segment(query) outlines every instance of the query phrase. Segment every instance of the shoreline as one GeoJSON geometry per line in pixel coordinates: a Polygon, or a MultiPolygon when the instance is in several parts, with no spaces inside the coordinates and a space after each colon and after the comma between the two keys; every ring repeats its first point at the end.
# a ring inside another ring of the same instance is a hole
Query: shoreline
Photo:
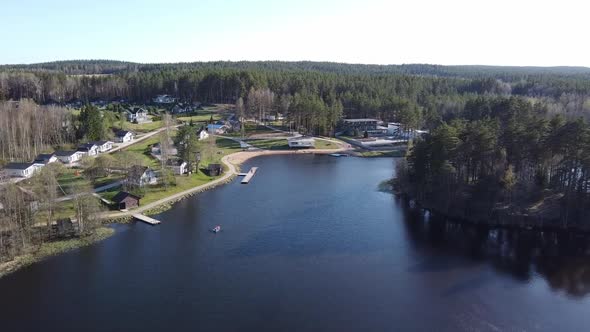
{"type": "Polygon", "coordinates": [[[171,205],[183,199],[193,195],[216,187],[231,182],[239,173],[239,166],[245,162],[255,157],[277,155],[325,154],[338,153],[353,151],[351,148],[342,147],[338,149],[320,149],[298,150],[271,150],[249,151],[239,151],[222,157],[221,161],[228,169],[222,176],[218,178],[206,183],[169,196],[159,200],[129,211],[122,212],[118,211],[104,213],[98,218],[103,219],[108,219],[115,223],[117,219],[128,218],[134,214],[141,213],[150,214],[150,211],[157,210],[154,214],[166,211],[157,209],[164,205],[171,205]]]}
{"type": "Polygon", "coordinates": [[[178,201],[231,182],[239,174],[239,166],[243,163],[251,159],[262,156],[283,155],[328,154],[334,153],[349,152],[353,150],[345,147],[337,149],[291,150],[271,150],[249,151],[240,151],[224,156],[221,161],[229,170],[221,177],[201,185],[167,197],[130,211],[122,212],[117,211],[104,213],[98,217],[103,220],[103,224],[95,234],[81,238],[75,238],[46,243],[37,248],[35,252],[17,256],[12,260],[0,264],[0,279],[5,276],[25,267],[43,260],[52,256],[58,255],[66,252],[99,242],[115,234],[115,230],[108,225],[118,223],[128,223],[132,218],[132,214],[140,213],[151,214],[157,214],[165,211],[178,201]]]}
{"type": "Polygon", "coordinates": [[[85,237],[65,239],[52,242],[45,243],[39,246],[32,252],[14,257],[11,261],[0,263],[0,279],[10,274],[35,263],[40,262],[50,257],[62,254],[72,250],[84,247],[104,240],[115,234],[115,230],[107,225],[103,225],[98,228],[94,234],[85,237]]]}
{"type": "Polygon", "coordinates": [[[559,221],[548,219],[544,220],[523,214],[506,215],[502,216],[497,216],[496,219],[502,219],[507,221],[501,222],[497,220],[487,219],[476,219],[459,216],[443,212],[433,207],[429,207],[406,193],[394,189],[392,192],[396,197],[406,200],[408,202],[413,201],[417,208],[435,214],[459,224],[479,226],[484,226],[492,228],[519,230],[535,231],[544,232],[542,231],[553,232],[576,232],[586,234],[590,234],[590,228],[574,224],[564,226],[560,225],[559,221]]]}

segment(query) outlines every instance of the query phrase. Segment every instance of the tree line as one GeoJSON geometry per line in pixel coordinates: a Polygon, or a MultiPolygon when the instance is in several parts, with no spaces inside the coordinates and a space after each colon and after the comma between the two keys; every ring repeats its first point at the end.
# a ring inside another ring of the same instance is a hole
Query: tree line
{"type": "Polygon", "coordinates": [[[528,216],[539,223],[558,222],[560,227],[588,223],[585,217],[590,197],[590,125],[581,118],[568,120],[561,114],[548,114],[545,106],[519,97],[489,97],[481,96],[466,104],[463,112],[442,123],[422,138],[415,141],[409,152],[406,163],[402,162],[398,165],[397,184],[399,189],[434,210],[474,220],[488,220],[510,215],[528,216]]]}

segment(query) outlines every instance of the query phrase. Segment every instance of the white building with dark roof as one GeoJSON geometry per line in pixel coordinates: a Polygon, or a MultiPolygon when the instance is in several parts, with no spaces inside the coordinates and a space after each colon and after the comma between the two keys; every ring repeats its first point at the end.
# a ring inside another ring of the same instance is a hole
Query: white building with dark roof
{"type": "Polygon", "coordinates": [[[37,168],[34,163],[10,163],[5,166],[4,170],[8,176],[15,177],[19,177],[28,178],[32,176],[35,172],[37,168]]]}
{"type": "Polygon", "coordinates": [[[84,153],[83,153],[79,151],[57,151],[56,150],[55,155],[61,162],[65,164],[69,164],[74,163],[80,160],[84,153]]]}

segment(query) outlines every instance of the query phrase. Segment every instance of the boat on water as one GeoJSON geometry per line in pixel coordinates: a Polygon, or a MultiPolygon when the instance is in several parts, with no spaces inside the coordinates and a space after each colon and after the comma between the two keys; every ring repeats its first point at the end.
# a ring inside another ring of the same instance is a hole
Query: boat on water
{"type": "Polygon", "coordinates": [[[221,231],[221,229],[220,225],[215,226],[211,231],[214,233],[217,233],[221,231]]]}
{"type": "Polygon", "coordinates": [[[331,154],[330,155],[330,156],[335,157],[345,157],[349,156],[347,154],[333,153],[331,154]]]}

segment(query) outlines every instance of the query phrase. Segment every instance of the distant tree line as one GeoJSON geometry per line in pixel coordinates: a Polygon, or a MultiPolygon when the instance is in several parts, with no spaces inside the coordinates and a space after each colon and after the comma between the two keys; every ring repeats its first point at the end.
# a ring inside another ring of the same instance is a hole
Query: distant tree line
{"type": "Polygon", "coordinates": [[[81,101],[125,99],[136,103],[148,103],[157,94],[169,94],[186,101],[235,104],[240,98],[246,102],[252,90],[261,91],[269,90],[279,99],[287,100],[296,96],[318,96],[328,107],[337,101],[342,104],[344,117],[374,117],[389,121],[397,121],[398,112],[408,109],[422,113],[425,126],[434,127],[441,116],[463,111],[466,102],[480,95],[508,96],[515,95],[527,97],[546,104],[550,111],[565,114],[571,118],[586,116],[590,108],[590,70],[586,68],[559,68],[460,66],[407,65],[395,66],[354,65],[331,63],[303,62],[223,62],[166,64],[140,64],[111,61],[67,61],[42,64],[0,66],[0,99],[15,100],[30,98],[41,104],[81,101]]]}

